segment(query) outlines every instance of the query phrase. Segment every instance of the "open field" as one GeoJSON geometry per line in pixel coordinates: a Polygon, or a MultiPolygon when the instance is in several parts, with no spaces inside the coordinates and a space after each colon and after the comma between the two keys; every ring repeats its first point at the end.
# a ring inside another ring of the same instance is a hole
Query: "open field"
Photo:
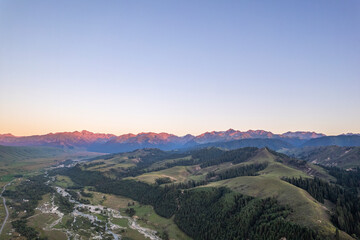
{"type": "Polygon", "coordinates": [[[125,169],[136,166],[136,164],[140,162],[141,161],[141,157],[145,156],[149,153],[148,152],[144,150],[137,150],[132,152],[113,154],[103,156],[105,157],[100,156],[93,159],[87,164],[83,166],[88,170],[97,171],[98,171],[105,172],[103,171],[108,171],[111,169],[125,169]]]}
{"type": "Polygon", "coordinates": [[[192,166],[177,166],[170,168],[166,169],[143,174],[138,176],[134,178],[128,178],[130,179],[134,179],[145,182],[150,183],[154,183],[157,178],[169,177],[171,179],[176,182],[181,182],[189,179],[189,178],[194,172],[196,167],[192,166]]]}
{"type": "Polygon", "coordinates": [[[56,180],[54,184],[60,187],[67,188],[73,186],[74,186],[74,184],[70,178],[69,177],[60,175],[57,175],[55,176],[56,180]]]}
{"type": "Polygon", "coordinates": [[[145,236],[141,234],[137,231],[133,229],[129,228],[124,229],[126,230],[121,231],[121,235],[123,236],[123,239],[145,240],[149,238],[145,238],[145,236]]]}
{"type": "Polygon", "coordinates": [[[172,159],[168,159],[156,162],[151,165],[148,169],[149,171],[158,169],[159,168],[167,167],[166,166],[166,164],[171,164],[181,161],[191,160],[192,159],[191,156],[189,156],[185,157],[172,159]]]}
{"type": "Polygon", "coordinates": [[[46,213],[39,213],[30,218],[28,222],[28,225],[35,228],[40,234],[40,236],[44,237],[48,237],[50,239],[59,240],[66,239],[66,234],[63,232],[59,230],[44,230],[45,227],[53,222],[59,218],[56,214],[46,213]]]}
{"type": "Polygon", "coordinates": [[[130,159],[126,156],[116,156],[116,157],[108,159],[101,159],[95,160],[90,162],[89,167],[86,167],[87,170],[96,171],[102,171],[100,172],[108,171],[113,168],[117,169],[119,168],[123,168],[125,169],[136,166],[137,160],[135,159],[130,159]],[[90,166],[93,164],[95,166],[90,166]]]}
{"type": "Polygon", "coordinates": [[[128,203],[133,203],[137,204],[137,202],[129,198],[124,197],[111,194],[106,194],[98,192],[91,191],[85,190],[86,193],[90,193],[94,196],[90,197],[83,197],[81,198],[87,199],[94,205],[103,205],[103,206],[118,210],[122,208],[126,208],[128,207],[128,203]]]}

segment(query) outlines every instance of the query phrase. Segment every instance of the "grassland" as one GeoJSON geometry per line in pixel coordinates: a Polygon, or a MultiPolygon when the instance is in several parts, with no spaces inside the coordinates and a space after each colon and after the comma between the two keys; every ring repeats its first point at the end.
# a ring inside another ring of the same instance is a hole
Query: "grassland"
{"type": "MultiPolygon", "coordinates": [[[[67,238],[65,233],[59,230],[44,230],[48,225],[52,223],[59,218],[56,214],[48,213],[43,213],[39,210],[35,210],[35,214],[29,218],[28,219],[28,225],[35,228],[40,234],[41,237],[47,237],[50,239],[58,240],[65,239],[67,238]]],[[[50,198],[51,196],[50,194],[46,194],[43,196],[41,201],[39,201],[38,206],[40,206],[46,203],[50,204],[51,200],[50,198]]]]}
{"type": "Polygon", "coordinates": [[[46,213],[40,213],[31,217],[28,221],[28,225],[35,228],[40,234],[41,237],[48,237],[49,239],[60,240],[65,239],[67,238],[65,233],[59,230],[44,230],[47,224],[48,225],[52,223],[59,218],[56,214],[46,213]]]}
{"type": "Polygon", "coordinates": [[[66,153],[66,151],[60,148],[48,147],[25,147],[4,146],[0,145],[0,161],[2,165],[6,165],[19,160],[23,160],[37,158],[46,158],[55,157],[66,153]]]}
{"type": "Polygon", "coordinates": [[[122,168],[125,169],[136,166],[137,160],[135,159],[130,159],[126,156],[116,156],[116,157],[108,159],[100,159],[92,161],[91,160],[91,164],[99,164],[97,165],[86,168],[88,170],[95,171],[99,171],[103,172],[108,171],[114,168],[114,169],[118,169],[122,168]]]}
{"type": "Polygon", "coordinates": [[[56,180],[54,184],[58,186],[63,188],[67,188],[73,186],[74,186],[74,184],[70,178],[67,176],[57,175],[55,176],[56,180]]]}
{"type": "Polygon", "coordinates": [[[128,207],[128,203],[133,203],[138,204],[137,202],[129,198],[124,197],[110,194],[106,194],[92,191],[85,190],[86,193],[91,193],[93,197],[81,197],[88,200],[94,205],[102,205],[116,210],[123,209],[127,207],[128,207]]]}
{"type": "Polygon", "coordinates": [[[150,170],[155,170],[157,169],[166,167],[167,164],[171,164],[181,161],[185,161],[190,160],[193,158],[190,156],[185,157],[172,159],[170,159],[164,160],[153,163],[147,170],[152,171],[150,170]]]}
{"type": "Polygon", "coordinates": [[[308,163],[309,166],[316,171],[317,171],[318,174],[320,174],[321,178],[325,179],[327,181],[332,182],[336,182],[336,178],[331,175],[323,168],[319,166],[314,164],[308,163]]]}
{"type": "Polygon", "coordinates": [[[175,182],[182,182],[189,179],[195,172],[196,167],[194,166],[178,166],[166,169],[143,174],[138,176],[134,178],[128,178],[131,179],[137,179],[137,180],[149,183],[154,183],[157,178],[169,177],[171,179],[175,182]]]}
{"type": "Polygon", "coordinates": [[[68,150],[64,150],[60,148],[44,147],[16,147],[4,146],[0,145],[0,182],[8,182],[12,180],[16,175],[26,175],[33,174],[37,171],[44,168],[49,167],[62,161],[69,159],[80,159],[92,157],[100,155],[99,153],[85,152],[82,151],[78,152],[68,150]]]}
{"type": "Polygon", "coordinates": [[[140,240],[146,240],[146,239],[148,240],[148,238],[145,238],[145,236],[141,234],[137,231],[133,229],[129,228],[127,228],[122,231],[121,230],[121,235],[123,239],[140,240]]]}
{"type": "Polygon", "coordinates": [[[85,164],[84,167],[88,170],[105,172],[113,169],[125,169],[136,166],[136,164],[140,162],[141,157],[148,154],[146,151],[142,150],[137,150],[137,151],[125,153],[113,154],[102,156],[97,157],[91,160],[92,161],[88,164],[88,168],[85,164]]]}

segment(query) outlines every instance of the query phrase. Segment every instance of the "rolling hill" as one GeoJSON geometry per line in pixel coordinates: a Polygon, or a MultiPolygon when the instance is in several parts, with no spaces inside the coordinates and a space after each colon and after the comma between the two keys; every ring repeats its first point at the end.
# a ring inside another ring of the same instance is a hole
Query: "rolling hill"
{"type": "MultiPolygon", "coordinates": [[[[140,149],[129,152],[109,154],[88,158],[73,167],[61,167],[48,170],[48,176],[40,175],[36,180],[47,182],[51,179],[55,179],[52,184],[62,188],[80,201],[98,206],[107,203],[117,207],[117,199],[123,199],[121,209],[125,215],[129,208],[134,208],[135,220],[157,229],[160,233],[171,236],[182,236],[175,239],[209,239],[208,228],[216,235],[216,226],[222,221],[228,228],[219,235],[231,238],[235,236],[256,237],[256,239],[265,239],[270,235],[274,239],[285,237],[289,239],[335,239],[336,228],[345,231],[338,231],[340,239],[353,239],[350,235],[359,232],[356,228],[358,210],[338,212],[341,207],[356,206],[357,195],[350,205],[334,200],[333,193],[339,194],[347,187],[358,187],[356,171],[351,171],[351,176],[345,171],[329,170],[318,165],[274,151],[266,147],[262,148],[253,147],[237,148],[233,149],[226,149],[210,146],[183,151],[165,151],[153,148],[140,149]],[[292,179],[299,179],[311,185],[311,190],[288,182],[292,179]],[[337,219],[343,218],[344,213],[347,221],[342,220],[339,226],[337,219]],[[319,186],[328,187],[324,193],[319,186]],[[349,224],[350,217],[355,224],[349,224]],[[146,218],[145,222],[137,217],[146,218]],[[207,219],[215,219],[216,223],[207,219]],[[281,234],[276,229],[280,227],[281,234]]],[[[70,151],[51,147],[8,147],[0,146],[0,156],[7,161],[4,169],[0,167],[0,171],[15,169],[21,175],[27,172],[22,168],[35,165],[45,167],[67,156],[70,151]]],[[[51,200],[45,184],[38,182],[36,186],[48,196],[46,202],[51,200]]],[[[66,215],[75,210],[67,203],[64,224],[70,219],[71,215],[66,215]]],[[[269,144],[269,139],[246,139],[257,143],[269,144]]],[[[29,221],[29,225],[41,231],[43,224],[29,221]]],[[[335,152],[347,151],[356,153],[357,148],[338,148],[335,152]]],[[[7,192],[12,201],[18,201],[18,194],[7,192]]],[[[105,221],[107,215],[96,211],[97,217],[105,221]]],[[[117,231],[121,236],[129,236],[134,232],[126,232],[117,231]]],[[[62,225],[63,230],[68,228],[72,231],[78,231],[70,226],[62,225]]],[[[31,181],[23,181],[23,185],[36,183],[31,181]]],[[[64,198],[62,203],[58,201],[54,203],[60,205],[68,200],[64,198]]],[[[286,142],[272,141],[285,146],[286,142]]],[[[235,140],[236,144],[245,140],[235,140]]],[[[122,227],[128,226],[125,220],[122,227]]],[[[89,214],[93,214],[87,210],[82,209],[89,214]]],[[[18,191],[13,187],[11,191],[18,191]]]]}
{"type": "MultiPolygon", "coordinates": [[[[185,184],[190,181],[194,188],[223,187],[230,188],[233,192],[263,199],[274,198],[284,206],[289,206],[292,210],[286,220],[315,230],[327,239],[333,238],[336,228],[331,221],[331,213],[333,209],[333,205],[327,202],[324,204],[317,201],[306,191],[287,182],[282,180],[283,177],[309,179],[317,177],[326,181],[337,181],[334,177],[328,174],[326,170],[320,167],[304,161],[292,158],[265,148],[245,148],[230,150],[224,150],[212,147],[207,148],[198,149],[182,153],[166,152],[154,149],[146,149],[125,153],[105,155],[91,160],[84,165],[83,169],[87,171],[99,172],[108,177],[129,181],[133,180],[153,185],[157,183],[157,179],[165,179],[173,184],[185,184]],[[257,165],[263,169],[252,175],[230,175],[238,169],[250,168],[257,165]],[[219,179],[215,180],[210,176],[223,176],[219,179]],[[197,187],[195,182],[202,183],[197,187]]],[[[341,232],[342,239],[352,239],[347,233],[341,232]]],[[[77,178],[78,173],[70,176],[77,178]]]]}
{"type": "Polygon", "coordinates": [[[10,146],[4,146],[0,145],[0,164],[9,163],[13,162],[24,161],[28,159],[41,158],[48,158],[53,157],[67,153],[67,151],[60,148],[50,147],[28,147],[24,146],[20,147],[10,146]]]}
{"type": "Polygon", "coordinates": [[[69,159],[79,159],[93,157],[99,155],[99,153],[95,153],[83,151],[75,151],[67,149],[51,147],[35,146],[37,147],[21,146],[4,146],[0,145],[0,182],[3,180],[4,176],[9,176],[13,175],[26,174],[32,171],[46,167],[48,167],[56,163],[69,159]]]}

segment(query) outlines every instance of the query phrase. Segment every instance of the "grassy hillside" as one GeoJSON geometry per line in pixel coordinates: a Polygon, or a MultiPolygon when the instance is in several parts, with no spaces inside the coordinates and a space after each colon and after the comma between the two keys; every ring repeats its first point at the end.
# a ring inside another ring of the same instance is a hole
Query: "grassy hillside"
{"type": "Polygon", "coordinates": [[[66,153],[66,151],[60,148],[48,147],[24,147],[4,146],[0,145],[0,164],[5,165],[7,164],[25,160],[29,159],[38,158],[52,157],[66,153]]]}
{"type": "MultiPolygon", "coordinates": [[[[261,175],[257,176],[244,176],[211,183],[206,186],[217,186],[215,187],[225,186],[235,191],[246,195],[263,198],[274,197],[282,204],[290,206],[293,210],[289,217],[293,221],[302,225],[312,227],[327,235],[330,235],[334,233],[336,229],[330,221],[329,209],[318,202],[305,191],[282,180],[281,177],[298,177],[309,178],[310,176],[305,173],[275,161],[276,157],[267,151],[265,149],[249,161],[244,164],[264,162],[268,162],[269,164],[267,168],[260,172],[261,175]]],[[[347,234],[342,233],[344,239],[350,238],[347,234]]]]}
{"type": "Polygon", "coordinates": [[[48,167],[54,164],[68,159],[87,158],[92,156],[100,155],[97,153],[86,152],[80,151],[78,152],[74,150],[66,150],[61,148],[47,147],[32,147],[4,146],[0,145],[0,182],[7,182],[12,179],[13,175],[26,174],[30,173],[45,167],[48,167]]]}
{"type": "MultiPolygon", "coordinates": [[[[288,164],[279,162],[278,157],[269,152],[267,149],[262,149],[253,157],[242,163],[234,164],[231,162],[226,162],[219,164],[206,167],[202,167],[199,165],[181,166],[177,166],[157,171],[150,171],[156,166],[166,166],[166,163],[172,163],[180,160],[179,159],[171,160],[166,160],[155,163],[150,167],[148,172],[135,177],[135,179],[149,183],[154,183],[156,178],[165,177],[169,177],[174,181],[181,182],[191,180],[205,180],[207,173],[212,172],[218,173],[229,169],[251,164],[255,164],[268,163],[268,166],[263,171],[259,172],[262,175],[281,177],[312,177],[308,173],[319,175],[324,178],[335,180],[330,175],[325,172],[322,168],[308,163],[305,165],[297,168],[288,164]]],[[[181,159],[189,159],[189,157],[181,159]]]]}
{"type": "MultiPolygon", "coordinates": [[[[325,234],[330,236],[334,233],[336,229],[330,221],[330,214],[331,208],[318,202],[305,191],[282,180],[281,177],[293,177],[312,178],[311,174],[319,175],[326,179],[335,180],[325,170],[318,166],[307,164],[303,167],[297,168],[288,164],[284,159],[280,161],[278,156],[274,155],[266,149],[262,149],[255,156],[244,162],[237,164],[227,163],[201,168],[197,165],[191,166],[177,166],[163,170],[146,173],[135,177],[137,180],[149,183],[155,183],[156,178],[168,177],[175,182],[182,182],[190,180],[204,180],[208,172],[220,173],[235,167],[253,164],[267,163],[268,165],[264,170],[260,171],[258,176],[243,176],[210,183],[206,186],[218,187],[225,186],[237,192],[250,196],[262,198],[273,197],[277,199],[281,204],[290,206],[294,210],[288,218],[293,221],[304,226],[312,227],[325,234]]],[[[347,234],[341,233],[344,239],[351,239],[347,234]]]]}
{"type": "Polygon", "coordinates": [[[172,181],[177,182],[183,182],[187,180],[190,180],[194,173],[195,173],[195,168],[197,167],[191,166],[176,166],[174,167],[158,171],[154,171],[149,173],[146,173],[138,176],[134,178],[128,178],[131,179],[137,179],[137,180],[149,183],[155,183],[155,180],[159,178],[169,177],[172,181]]]}

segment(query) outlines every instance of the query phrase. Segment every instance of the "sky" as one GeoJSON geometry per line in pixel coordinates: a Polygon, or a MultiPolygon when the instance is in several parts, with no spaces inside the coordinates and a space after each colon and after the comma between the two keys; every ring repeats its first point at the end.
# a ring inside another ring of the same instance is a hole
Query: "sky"
{"type": "Polygon", "coordinates": [[[188,0],[125,1],[53,0],[0,0],[0,133],[12,133],[17,136],[80,130],[118,134],[146,132],[166,132],[181,135],[233,128],[239,130],[262,129],[278,133],[301,130],[320,132],[331,135],[351,132],[360,134],[360,0],[310,0],[294,1],[284,0],[268,1],[238,0],[234,1],[188,0]]]}

